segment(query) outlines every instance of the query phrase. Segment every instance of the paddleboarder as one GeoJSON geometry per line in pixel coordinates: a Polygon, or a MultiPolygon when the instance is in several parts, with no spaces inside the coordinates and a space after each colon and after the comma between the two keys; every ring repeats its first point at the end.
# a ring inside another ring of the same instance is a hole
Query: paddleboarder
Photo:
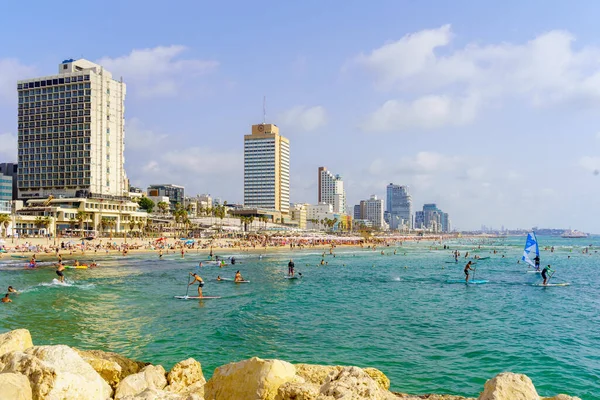
{"type": "Polygon", "coordinates": [[[57,266],[56,274],[59,276],[59,281],[62,283],[64,283],[65,278],[63,272],[65,270],[65,266],[61,263],[58,263],[57,266]]]}
{"type": "Polygon", "coordinates": [[[541,274],[543,279],[543,285],[546,286],[549,278],[547,274],[550,272],[554,273],[555,271],[551,269],[551,267],[552,266],[548,265],[542,270],[541,274]]]}
{"type": "Polygon", "coordinates": [[[294,276],[294,269],[295,265],[292,259],[291,258],[288,264],[288,275],[290,276],[294,276]]]}
{"type": "Polygon", "coordinates": [[[469,275],[469,270],[473,270],[474,272],[474,268],[472,268],[472,262],[470,261],[469,260],[464,269],[465,276],[466,274],[465,282],[468,283],[469,275]]]}
{"type": "Polygon", "coordinates": [[[194,277],[194,280],[187,285],[190,286],[198,282],[198,295],[201,299],[203,297],[202,290],[203,285],[204,287],[204,282],[202,278],[198,275],[195,273],[190,273],[190,275],[194,277]]]}
{"type": "Polygon", "coordinates": [[[239,270],[238,270],[235,275],[234,282],[242,282],[244,280],[239,270]]]}

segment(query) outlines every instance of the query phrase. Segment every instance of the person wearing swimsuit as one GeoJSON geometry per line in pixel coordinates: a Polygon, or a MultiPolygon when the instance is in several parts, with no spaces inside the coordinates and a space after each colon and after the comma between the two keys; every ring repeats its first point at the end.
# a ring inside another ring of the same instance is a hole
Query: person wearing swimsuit
{"type": "Polygon", "coordinates": [[[204,287],[204,282],[200,276],[195,273],[190,273],[190,275],[194,277],[194,279],[188,286],[195,284],[197,281],[198,285],[198,295],[201,299],[203,297],[202,290],[203,285],[204,287]]]}
{"type": "Polygon", "coordinates": [[[468,283],[469,275],[469,270],[475,270],[471,267],[472,263],[470,260],[466,265],[464,269],[464,272],[466,276],[465,281],[467,283],[468,283]]]}

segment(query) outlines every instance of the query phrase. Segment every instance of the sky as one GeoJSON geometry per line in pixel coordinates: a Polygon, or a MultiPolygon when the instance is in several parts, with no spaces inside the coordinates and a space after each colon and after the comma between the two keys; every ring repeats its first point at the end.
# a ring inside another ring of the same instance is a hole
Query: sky
{"type": "Polygon", "coordinates": [[[415,210],[432,201],[449,214],[455,229],[477,229],[482,225],[511,228],[556,227],[600,233],[600,220],[597,216],[600,191],[600,29],[597,23],[600,3],[593,1],[400,1],[308,0],[292,2],[272,1],[104,1],[101,6],[90,1],[64,5],[41,1],[5,3],[0,22],[0,162],[16,161],[16,80],[54,74],[64,58],[84,58],[99,63],[126,82],[126,171],[133,185],[145,188],[151,183],[172,183],[186,186],[186,194],[207,193],[232,203],[243,203],[243,136],[263,120],[263,100],[266,96],[266,122],[276,124],[291,145],[291,202],[317,203],[317,167],[324,166],[343,177],[350,206],[374,194],[384,198],[387,183],[409,185],[415,210]]]}

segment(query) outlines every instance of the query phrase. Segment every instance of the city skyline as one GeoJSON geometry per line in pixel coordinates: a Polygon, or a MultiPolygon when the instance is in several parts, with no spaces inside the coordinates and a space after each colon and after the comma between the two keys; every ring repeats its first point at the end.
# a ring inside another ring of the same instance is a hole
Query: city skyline
{"type": "MultiPolygon", "coordinates": [[[[435,13],[425,4],[382,2],[378,8],[321,6],[314,15],[315,4],[267,6],[271,3],[236,6],[245,17],[231,16],[223,6],[210,5],[200,13],[185,13],[175,29],[167,22],[175,11],[139,10],[134,3],[120,6],[113,25],[102,42],[93,44],[81,37],[60,38],[73,29],[100,29],[102,17],[91,21],[78,18],[92,11],[92,4],[64,10],[70,26],[60,27],[26,48],[17,39],[6,45],[0,61],[0,162],[16,162],[17,124],[15,113],[18,80],[54,74],[55,65],[64,59],[83,57],[100,64],[127,83],[125,152],[127,173],[133,185],[144,187],[151,182],[182,183],[191,194],[209,192],[235,203],[243,203],[243,150],[240,137],[263,120],[262,98],[267,95],[267,120],[279,126],[293,144],[291,167],[291,203],[312,202],[317,186],[313,172],[322,164],[343,175],[350,206],[374,193],[385,199],[385,185],[391,182],[410,186],[414,204],[438,203],[460,229],[477,229],[481,225],[520,227],[559,226],[599,233],[600,225],[588,216],[600,194],[600,133],[600,122],[594,112],[600,91],[594,83],[598,72],[595,61],[600,52],[594,15],[600,6],[588,1],[568,6],[554,5],[550,14],[537,19],[542,2],[524,4],[509,2],[497,7],[464,3],[437,5],[435,13]],[[271,20],[270,31],[248,22],[259,16],[271,20]],[[277,68],[259,62],[267,53],[277,54],[277,68]],[[370,27],[366,33],[348,28],[360,23],[370,27]],[[197,24],[187,20],[192,14],[203,14],[197,24]],[[210,35],[219,23],[221,35],[210,35]],[[241,27],[246,35],[230,35],[241,27]],[[467,8],[469,18],[461,16],[467,8]]],[[[18,29],[17,20],[10,20],[0,30],[5,38],[18,29]]],[[[6,12],[16,16],[26,12],[22,5],[10,4],[6,12]]],[[[41,3],[36,6],[42,16],[49,6],[41,3]]],[[[41,17],[32,14],[32,23],[41,23],[41,17]]]]}

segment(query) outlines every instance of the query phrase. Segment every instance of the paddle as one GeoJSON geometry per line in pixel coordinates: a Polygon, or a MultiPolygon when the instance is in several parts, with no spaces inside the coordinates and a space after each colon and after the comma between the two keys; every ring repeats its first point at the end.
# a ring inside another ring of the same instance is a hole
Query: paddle
{"type": "Polygon", "coordinates": [[[186,288],[186,293],[185,297],[188,297],[188,293],[190,284],[189,284],[191,274],[190,276],[188,273],[188,284],[186,288]]]}
{"type": "Polygon", "coordinates": [[[476,280],[475,279],[475,276],[476,268],[473,268],[473,276],[471,280],[472,281],[476,280]]]}
{"type": "Polygon", "coordinates": [[[553,271],[553,272],[550,276],[546,282],[546,285],[548,285],[550,281],[551,277],[552,278],[556,271],[553,271]]]}

